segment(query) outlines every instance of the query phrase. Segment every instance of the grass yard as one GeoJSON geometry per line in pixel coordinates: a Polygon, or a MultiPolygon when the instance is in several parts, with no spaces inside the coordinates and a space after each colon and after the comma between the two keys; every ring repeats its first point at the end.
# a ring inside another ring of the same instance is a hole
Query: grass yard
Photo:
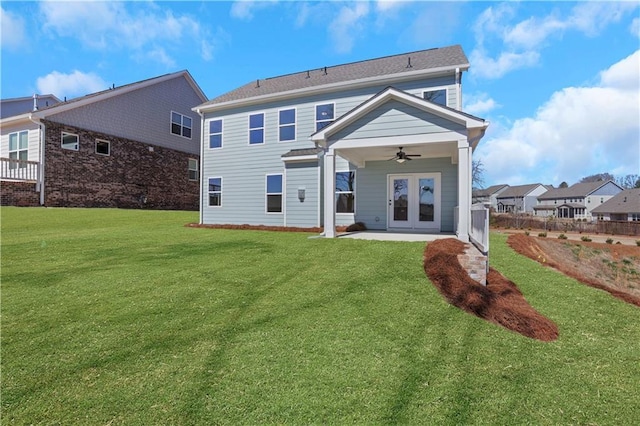
{"type": "Polygon", "coordinates": [[[197,221],[197,213],[96,209],[2,208],[1,215],[1,412],[3,424],[173,424],[177,425],[212,424],[570,424],[633,425],[640,424],[640,310],[514,253],[500,234],[492,237],[491,264],[518,285],[531,305],[558,325],[561,337],[551,344],[533,340],[484,321],[448,305],[425,276],[422,266],[423,243],[309,239],[309,234],[186,228],[184,223],[197,221]]]}

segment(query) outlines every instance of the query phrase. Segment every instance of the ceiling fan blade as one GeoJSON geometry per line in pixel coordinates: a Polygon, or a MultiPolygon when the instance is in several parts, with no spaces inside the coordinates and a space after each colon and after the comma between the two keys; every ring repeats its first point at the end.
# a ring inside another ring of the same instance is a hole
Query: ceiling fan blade
{"type": "Polygon", "coordinates": [[[407,157],[421,157],[421,154],[406,154],[407,157]]]}

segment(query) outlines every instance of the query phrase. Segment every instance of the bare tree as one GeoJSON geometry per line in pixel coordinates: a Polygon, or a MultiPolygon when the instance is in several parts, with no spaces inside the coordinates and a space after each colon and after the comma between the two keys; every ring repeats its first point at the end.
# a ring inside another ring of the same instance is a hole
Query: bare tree
{"type": "Polygon", "coordinates": [[[483,175],[485,170],[482,162],[479,158],[478,160],[472,160],[472,187],[477,188],[484,188],[484,180],[483,175]]]}
{"type": "Polygon", "coordinates": [[[615,180],[615,178],[612,174],[608,173],[604,172],[606,173],[600,173],[584,177],[579,181],[580,183],[595,182],[602,181],[615,180]]]}
{"type": "Polygon", "coordinates": [[[640,188],[640,175],[634,174],[627,174],[629,175],[621,176],[617,177],[615,180],[617,184],[626,189],[635,188],[640,188]]]}

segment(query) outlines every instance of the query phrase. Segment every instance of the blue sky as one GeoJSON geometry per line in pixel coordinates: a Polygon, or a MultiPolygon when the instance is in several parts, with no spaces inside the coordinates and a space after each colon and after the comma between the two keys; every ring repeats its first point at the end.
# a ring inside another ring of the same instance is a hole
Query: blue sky
{"type": "Polygon", "coordinates": [[[134,2],[1,2],[1,98],[10,98],[49,93],[70,98],[187,68],[210,99],[255,79],[452,44],[461,44],[471,63],[471,70],[463,76],[463,109],[492,123],[474,156],[483,161],[485,186],[500,183],[517,184],[539,182],[547,184],[573,183],[590,174],[608,172],[615,175],[640,174],[640,5],[636,2],[470,2],[390,1],[340,2],[244,1],[134,2]]]}

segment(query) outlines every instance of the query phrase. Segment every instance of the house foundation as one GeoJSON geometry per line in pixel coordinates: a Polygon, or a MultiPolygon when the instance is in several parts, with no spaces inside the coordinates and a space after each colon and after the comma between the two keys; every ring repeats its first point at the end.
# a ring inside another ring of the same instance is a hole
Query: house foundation
{"type": "Polygon", "coordinates": [[[483,254],[472,244],[466,244],[465,253],[458,255],[458,260],[460,264],[470,277],[482,285],[487,285],[488,257],[483,254]]]}

